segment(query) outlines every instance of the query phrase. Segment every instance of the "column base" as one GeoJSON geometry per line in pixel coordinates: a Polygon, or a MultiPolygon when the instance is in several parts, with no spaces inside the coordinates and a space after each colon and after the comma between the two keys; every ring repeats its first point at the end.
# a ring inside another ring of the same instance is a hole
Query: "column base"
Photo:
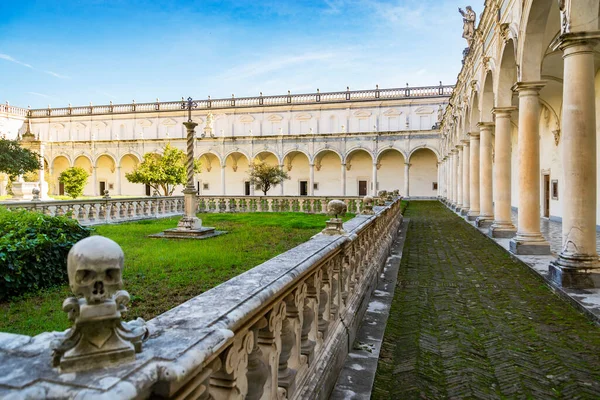
{"type": "Polygon", "coordinates": [[[515,226],[511,224],[501,224],[493,223],[490,227],[488,232],[488,236],[495,238],[513,238],[515,235],[517,230],[515,226]]]}
{"type": "Polygon", "coordinates": [[[560,287],[581,289],[588,288],[600,288],[600,261],[597,255],[569,255],[561,253],[556,260],[552,261],[549,266],[549,274],[550,280],[560,287]]]}
{"type": "Polygon", "coordinates": [[[475,221],[475,225],[479,228],[488,228],[492,225],[494,220],[492,216],[478,216],[475,221]]]}
{"type": "Polygon", "coordinates": [[[551,255],[550,246],[548,242],[542,238],[541,239],[529,238],[525,238],[515,237],[510,241],[509,246],[509,250],[513,253],[519,255],[551,255]]]}
{"type": "Polygon", "coordinates": [[[479,210],[472,210],[467,213],[467,220],[470,221],[474,221],[478,218],[479,214],[479,210]]]}
{"type": "Polygon", "coordinates": [[[462,209],[461,207],[460,214],[462,216],[466,216],[468,214],[469,210],[469,208],[467,207],[463,207],[462,209]]]}
{"type": "Polygon", "coordinates": [[[453,208],[455,212],[460,212],[460,211],[462,208],[462,204],[458,203],[453,207],[455,208],[453,208]]]}

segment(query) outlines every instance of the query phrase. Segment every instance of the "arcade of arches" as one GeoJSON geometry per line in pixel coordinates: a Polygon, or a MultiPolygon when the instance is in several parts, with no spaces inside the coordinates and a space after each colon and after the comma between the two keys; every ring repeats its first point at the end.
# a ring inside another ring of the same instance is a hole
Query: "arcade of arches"
{"type": "Polygon", "coordinates": [[[510,249],[517,254],[550,254],[550,246],[540,231],[541,217],[562,222],[562,250],[549,267],[549,275],[557,284],[572,287],[592,287],[600,285],[596,232],[600,215],[600,204],[598,200],[598,148],[600,97],[600,3],[596,0],[566,1],[527,0],[488,2],[473,40],[441,124],[442,135],[441,196],[453,207],[481,226],[489,226],[490,237],[511,238],[510,249]]]}

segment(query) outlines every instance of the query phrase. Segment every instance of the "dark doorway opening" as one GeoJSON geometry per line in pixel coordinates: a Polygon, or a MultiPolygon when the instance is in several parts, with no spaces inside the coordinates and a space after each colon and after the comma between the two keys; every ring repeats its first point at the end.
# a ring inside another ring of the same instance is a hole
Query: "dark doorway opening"
{"type": "Polygon", "coordinates": [[[367,181],[363,180],[359,180],[358,185],[359,196],[366,196],[367,194],[367,181]]]}
{"type": "Polygon", "coordinates": [[[300,196],[307,196],[308,194],[308,181],[300,181],[300,196]]]}
{"type": "Polygon", "coordinates": [[[250,183],[251,182],[247,181],[245,182],[244,183],[244,192],[246,196],[249,196],[251,194],[251,190],[250,183]]]}

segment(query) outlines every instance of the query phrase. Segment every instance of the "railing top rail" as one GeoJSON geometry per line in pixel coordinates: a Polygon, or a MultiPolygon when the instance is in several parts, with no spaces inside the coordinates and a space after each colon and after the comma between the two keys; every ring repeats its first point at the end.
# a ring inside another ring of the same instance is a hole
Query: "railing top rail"
{"type": "MultiPolygon", "coordinates": [[[[452,94],[454,85],[440,85],[434,86],[428,86],[379,89],[351,90],[331,92],[320,92],[293,94],[285,94],[268,96],[238,97],[211,99],[211,98],[196,100],[198,106],[195,110],[228,109],[246,107],[261,107],[285,105],[323,103],[354,101],[377,100],[382,99],[387,100],[402,99],[414,97],[446,97],[452,94]]],[[[30,118],[69,116],[67,115],[99,115],[113,113],[138,113],[176,111],[181,110],[182,101],[174,101],[162,102],[155,102],[143,103],[90,105],[84,106],[37,109],[22,109],[30,118]]]]}

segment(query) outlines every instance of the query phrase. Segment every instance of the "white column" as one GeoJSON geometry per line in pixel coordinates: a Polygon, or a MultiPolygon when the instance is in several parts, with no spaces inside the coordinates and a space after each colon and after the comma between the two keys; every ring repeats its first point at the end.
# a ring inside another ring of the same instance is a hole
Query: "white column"
{"type": "Polygon", "coordinates": [[[372,196],[377,196],[377,162],[373,162],[372,173],[372,196]]]}
{"type": "Polygon", "coordinates": [[[310,163],[312,164],[309,164],[309,190],[308,192],[309,196],[314,196],[314,167],[315,169],[314,163],[310,163]]]}
{"type": "Polygon", "coordinates": [[[462,144],[457,144],[456,148],[458,152],[457,157],[457,169],[456,178],[457,196],[456,211],[460,211],[462,207],[463,202],[462,183],[462,177],[463,155],[463,149],[462,144]]]}
{"type": "Polygon", "coordinates": [[[494,108],[495,122],[495,153],[494,182],[494,222],[490,228],[489,233],[490,237],[503,238],[512,238],[516,231],[516,227],[512,224],[511,215],[511,112],[516,109],[512,107],[494,108]]]}
{"type": "Polygon", "coordinates": [[[479,188],[480,180],[479,172],[480,156],[480,137],[479,132],[469,132],[470,142],[470,158],[469,167],[470,171],[469,175],[470,185],[470,209],[467,215],[469,220],[474,220],[479,216],[480,210],[480,186],[479,188]]]}
{"type": "Polygon", "coordinates": [[[39,177],[39,181],[40,199],[45,200],[49,199],[48,192],[48,186],[45,180],[45,175],[44,154],[45,146],[42,142],[40,145],[40,162],[39,177]]]}
{"type": "Polygon", "coordinates": [[[462,181],[462,194],[463,200],[462,204],[461,215],[465,215],[468,213],[470,206],[470,144],[469,140],[462,140],[463,146],[462,181]]]}
{"type": "Polygon", "coordinates": [[[116,194],[118,195],[122,195],[122,191],[121,174],[121,168],[122,167],[118,166],[116,168],[116,194]]]}
{"type": "Polygon", "coordinates": [[[92,174],[93,190],[92,192],[93,196],[98,196],[98,185],[97,178],[96,167],[94,166],[92,166],[92,174]]]}
{"type": "Polygon", "coordinates": [[[519,93],[518,154],[519,187],[518,216],[518,227],[516,236],[510,242],[510,250],[515,254],[541,255],[550,253],[549,243],[543,237],[540,230],[540,164],[539,131],[540,113],[539,92],[546,82],[518,82],[513,89],[519,93]]]}
{"type": "MultiPolygon", "coordinates": [[[[280,196],[283,196],[284,194],[284,185],[283,181],[280,185],[280,196]]],[[[284,165],[282,165],[284,164],[280,165],[280,169],[282,170],[284,169],[284,165]]]]}
{"type": "Polygon", "coordinates": [[[221,195],[226,195],[226,165],[221,165],[221,195]]]}
{"type": "MultiPolygon", "coordinates": [[[[250,184],[250,195],[253,196],[255,195],[255,186],[252,184],[250,184]]],[[[249,170],[252,166],[252,164],[249,164],[249,170]]]]}
{"type": "Polygon", "coordinates": [[[410,174],[409,172],[411,164],[409,163],[405,163],[404,172],[404,197],[409,198],[410,196],[409,187],[410,189],[409,179],[410,181],[410,174]]]}
{"type": "Polygon", "coordinates": [[[572,38],[561,41],[560,47],[563,51],[564,67],[562,130],[563,192],[562,249],[557,259],[551,265],[549,271],[552,280],[562,286],[578,288],[600,287],[600,265],[596,248],[596,214],[597,188],[596,119],[594,77],[595,73],[594,58],[594,47],[598,41],[572,38]]]}
{"type": "Polygon", "coordinates": [[[458,152],[455,148],[452,151],[452,170],[451,174],[452,184],[452,206],[455,207],[457,203],[457,178],[458,156],[458,152]]]}
{"type": "Polygon", "coordinates": [[[346,196],[346,165],[347,164],[343,163],[341,165],[341,196],[346,196]]]}
{"type": "Polygon", "coordinates": [[[492,137],[493,123],[487,123],[481,122],[477,125],[480,127],[480,154],[479,167],[480,213],[476,223],[478,227],[486,226],[490,226],[493,221],[493,214],[492,165],[492,137]]]}

